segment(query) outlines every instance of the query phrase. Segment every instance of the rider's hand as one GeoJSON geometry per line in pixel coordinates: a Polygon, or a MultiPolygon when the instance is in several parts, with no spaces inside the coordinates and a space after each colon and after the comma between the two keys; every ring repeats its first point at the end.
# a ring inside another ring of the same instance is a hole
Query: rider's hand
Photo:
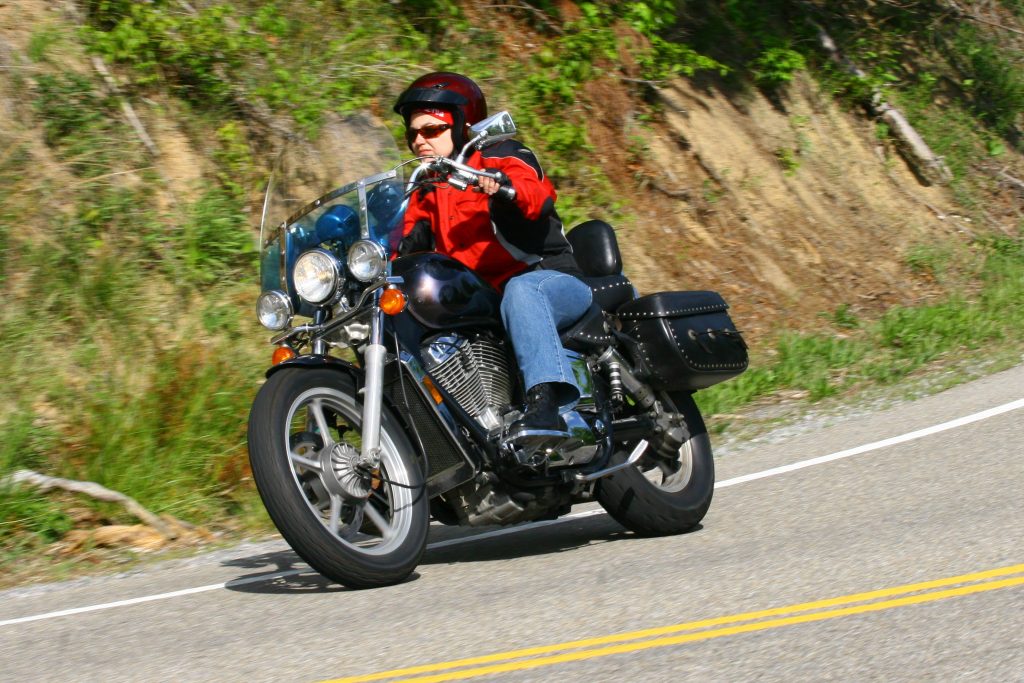
{"type": "Polygon", "coordinates": [[[501,186],[497,181],[491,178],[480,176],[477,191],[490,195],[497,193],[501,186]]]}

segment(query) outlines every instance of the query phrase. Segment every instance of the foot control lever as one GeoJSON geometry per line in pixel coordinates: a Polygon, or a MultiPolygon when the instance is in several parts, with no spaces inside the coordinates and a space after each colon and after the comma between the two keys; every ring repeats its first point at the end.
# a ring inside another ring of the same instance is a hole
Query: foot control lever
{"type": "Polygon", "coordinates": [[[577,474],[575,478],[577,482],[587,482],[602,478],[627,467],[635,465],[643,455],[649,445],[647,441],[642,439],[638,443],[629,456],[624,462],[614,466],[585,475],[581,474],[577,474]]]}

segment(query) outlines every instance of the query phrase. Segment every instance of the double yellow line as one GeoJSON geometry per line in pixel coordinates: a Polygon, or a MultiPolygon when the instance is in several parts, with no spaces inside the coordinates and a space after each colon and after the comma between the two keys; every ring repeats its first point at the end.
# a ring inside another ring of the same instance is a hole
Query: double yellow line
{"type": "Polygon", "coordinates": [[[1024,585],[1024,563],[1003,568],[787,606],[667,626],[457,660],[336,679],[324,683],[360,683],[385,680],[422,683],[461,680],[492,674],[524,670],[618,654],[628,653],[792,625],[880,611],[1016,586],[1024,585]]]}

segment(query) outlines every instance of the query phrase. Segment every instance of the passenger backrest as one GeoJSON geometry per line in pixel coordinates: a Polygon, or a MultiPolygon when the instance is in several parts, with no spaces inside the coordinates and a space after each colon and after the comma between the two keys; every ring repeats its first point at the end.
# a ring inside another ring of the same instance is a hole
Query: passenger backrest
{"type": "Polygon", "coordinates": [[[600,220],[590,220],[580,224],[568,232],[566,237],[572,247],[575,259],[585,276],[600,277],[620,274],[622,270],[622,261],[614,230],[608,223],[600,220]]]}

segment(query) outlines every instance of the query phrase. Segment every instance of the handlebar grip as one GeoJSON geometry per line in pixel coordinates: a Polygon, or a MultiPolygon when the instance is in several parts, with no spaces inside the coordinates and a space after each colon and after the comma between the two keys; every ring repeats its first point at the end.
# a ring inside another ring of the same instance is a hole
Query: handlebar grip
{"type": "Polygon", "coordinates": [[[510,202],[515,200],[516,196],[516,191],[507,175],[499,170],[493,172],[492,176],[495,181],[499,183],[500,187],[496,194],[499,197],[510,202]]]}
{"type": "Polygon", "coordinates": [[[516,196],[516,192],[515,188],[510,185],[502,185],[497,192],[495,196],[497,196],[503,199],[511,202],[515,200],[516,196]]]}

